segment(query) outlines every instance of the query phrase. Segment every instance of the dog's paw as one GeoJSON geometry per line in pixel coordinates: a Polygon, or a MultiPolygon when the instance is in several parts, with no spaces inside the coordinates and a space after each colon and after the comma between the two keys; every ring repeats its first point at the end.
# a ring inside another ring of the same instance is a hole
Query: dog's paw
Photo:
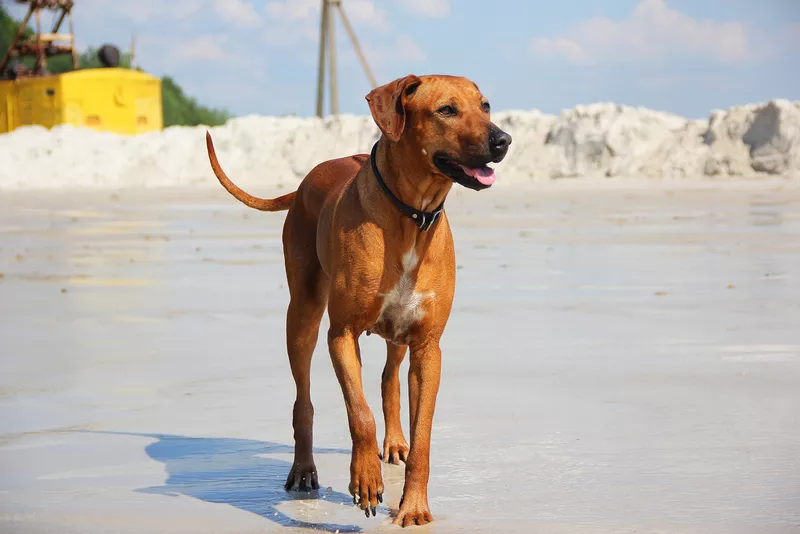
{"type": "Polygon", "coordinates": [[[409,447],[405,439],[401,433],[399,436],[386,436],[383,446],[383,452],[380,457],[384,462],[397,465],[401,462],[406,462],[409,451],[409,447]]]}
{"type": "Polygon", "coordinates": [[[353,497],[353,502],[365,511],[366,517],[370,516],[370,510],[375,517],[378,504],[383,502],[383,494],[384,488],[383,484],[380,459],[373,449],[370,453],[359,453],[354,450],[351,462],[351,478],[349,489],[350,493],[353,497]]]}
{"type": "Polygon", "coordinates": [[[429,509],[426,496],[410,493],[408,495],[404,495],[400,502],[400,508],[392,523],[404,527],[415,525],[421,526],[429,523],[433,521],[433,517],[429,509]]]}
{"type": "Polygon", "coordinates": [[[313,461],[309,463],[295,463],[290,471],[284,486],[286,491],[309,491],[319,489],[318,477],[315,465],[313,461]]]}

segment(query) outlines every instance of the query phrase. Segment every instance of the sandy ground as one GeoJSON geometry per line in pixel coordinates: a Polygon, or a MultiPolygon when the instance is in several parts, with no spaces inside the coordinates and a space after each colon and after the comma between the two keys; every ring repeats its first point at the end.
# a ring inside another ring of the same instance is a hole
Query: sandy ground
{"type": "MultiPolygon", "coordinates": [[[[430,503],[437,521],[420,532],[558,532],[782,533],[800,530],[800,187],[778,182],[672,187],[667,184],[602,187],[566,182],[521,189],[501,188],[478,194],[461,190],[448,201],[459,262],[456,302],[443,343],[444,369],[433,434],[430,503]]],[[[284,312],[287,300],[279,235],[284,216],[249,211],[219,190],[177,190],[76,193],[0,193],[0,533],[228,533],[387,530],[402,489],[403,469],[384,467],[388,500],[369,521],[352,506],[347,495],[349,444],[343,401],[323,344],[318,347],[313,369],[316,457],[323,489],[317,496],[293,497],[281,490],[293,451],[290,417],[294,391],[284,347],[284,312]]],[[[362,339],[367,398],[380,415],[379,382],[384,346],[375,336],[362,339]]]]}

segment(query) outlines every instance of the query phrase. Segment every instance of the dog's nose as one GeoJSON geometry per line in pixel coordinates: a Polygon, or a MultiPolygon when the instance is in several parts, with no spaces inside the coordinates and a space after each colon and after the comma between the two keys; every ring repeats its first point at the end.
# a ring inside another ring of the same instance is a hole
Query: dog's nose
{"type": "Polygon", "coordinates": [[[497,128],[493,128],[489,137],[489,145],[492,161],[499,162],[504,158],[512,141],[512,137],[508,134],[497,128]]]}

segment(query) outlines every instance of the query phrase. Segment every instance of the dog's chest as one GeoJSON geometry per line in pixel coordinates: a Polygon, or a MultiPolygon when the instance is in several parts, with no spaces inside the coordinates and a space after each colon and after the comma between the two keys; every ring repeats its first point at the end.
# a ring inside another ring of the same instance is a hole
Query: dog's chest
{"type": "Polygon", "coordinates": [[[383,300],[378,318],[371,331],[396,344],[409,344],[413,327],[425,317],[425,311],[422,305],[426,300],[434,298],[435,294],[431,292],[419,291],[417,287],[417,279],[416,272],[419,262],[416,252],[413,248],[402,257],[402,272],[396,284],[388,291],[382,295],[383,300]]]}

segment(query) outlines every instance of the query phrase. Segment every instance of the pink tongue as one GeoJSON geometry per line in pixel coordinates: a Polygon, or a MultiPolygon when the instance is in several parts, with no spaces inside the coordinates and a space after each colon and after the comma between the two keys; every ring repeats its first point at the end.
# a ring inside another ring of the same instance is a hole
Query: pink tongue
{"type": "Polygon", "coordinates": [[[495,182],[496,178],[494,170],[488,167],[476,168],[470,168],[465,166],[461,166],[463,171],[468,175],[477,179],[481,183],[485,185],[491,185],[495,182]]]}

